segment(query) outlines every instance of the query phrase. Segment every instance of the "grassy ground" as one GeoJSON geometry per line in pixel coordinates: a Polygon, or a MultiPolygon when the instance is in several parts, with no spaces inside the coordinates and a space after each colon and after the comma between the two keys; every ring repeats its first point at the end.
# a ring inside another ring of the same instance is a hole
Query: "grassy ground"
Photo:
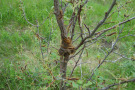
{"type": "MultiPolygon", "coordinates": [[[[53,81],[53,76],[60,78],[59,71],[59,63],[56,62],[59,58],[56,49],[50,47],[49,49],[46,48],[47,44],[43,40],[41,45],[46,47],[42,47],[44,52],[44,59],[42,59],[41,54],[40,48],[39,41],[35,34],[37,31],[35,27],[31,26],[27,23],[23,17],[21,7],[19,0],[1,0],[0,3],[1,8],[0,9],[0,69],[0,89],[5,90],[12,90],[21,89],[25,90],[30,89],[34,90],[41,89],[48,89],[52,90],[53,88],[58,89],[59,85],[59,80],[53,81]],[[51,53],[47,53],[48,49],[51,53]]],[[[34,24],[35,24],[36,18],[39,22],[40,25],[46,17],[50,15],[50,17],[40,28],[39,34],[51,41],[49,45],[59,48],[60,40],[58,27],[55,18],[53,14],[49,14],[53,12],[53,0],[23,0],[23,3],[28,20],[34,24]],[[53,29],[53,33],[51,34],[51,38],[49,37],[51,29],[53,29]]],[[[126,59],[122,59],[122,60],[115,63],[106,62],[99,70],[97,70],[93,78],[94,79],[93,83],[88,86],[89,88],[98,85],[97,87],[100,88],[108,85],[113,83],[123,81],[120,79],[130,79],[135,77],[135,62],[126,59]],[[102,86],[103,81],[107,82],[102,86]]],[[[84,86],[86,80],[89,78],[91,70],[96,66],[97,66],[98,62],[104,58],[104,54],[101,50],[100,52],[102,41],[99,41],[85,50],[82,59],[83,64],[75,69],[73,76],[74,77],[80,78],[80,81],[74,82],[72,89],[76,85],[84,86]]],[[[82,13],[86,13],[87,19],[83,19],[86,24],[89,25],[91,30],[95,27],[97,23],[101,20],[104,15],[104,13],[108,8],[111,0],[96,0],[88,3],[84,9],[82,13]]],[[[124,20],[124,14],[131,15],[125,19],[133,17],[135,15],[134,0],[131,0],[132,3],[124,4],[126,0],[119,0],[116,8],[123,4],[124,8],[121,9],[119,14],[117,12],[110,17],[106,22],[115,22],[102,26],[99,30],[109,27],[118,23],[124,20]]],[[[134,37],[127,37],[129,38],[124,38],[119,41],[117,45],[119,49],[115,50],[130,58],[134,57],[133,54],[135,54],[135,41],[134,37]]],[[[132,21],[124,25],[124,33],[121,35],[123,36],[127,34],[129,29],[131,32],[131,34],[135,34],[135,24],[134,26],[135,21],[132,21]]],[[[133,90],[135,87],[133,82],[128,84],[124,84],[116,87],[117,89],[122,90],[133,90]]],[[[71,60],[68,65],[67,75],[70,75],[71,71],[75,64],[74,60],[71,60]]],[[[120,56],[112,54],[106,60],[115,60],[120,56]]],[[[71,8],[69,8],[64,18],[68,20],[71,12],[71,8]]],[[[115,40],[116,36],[108,37],[104,39],[109,42],[115,40]]],[[[69,87],[71,87],[69,80],[69,87]]],[[[116,32],[119,29],[115,29],[116,32]]]]}

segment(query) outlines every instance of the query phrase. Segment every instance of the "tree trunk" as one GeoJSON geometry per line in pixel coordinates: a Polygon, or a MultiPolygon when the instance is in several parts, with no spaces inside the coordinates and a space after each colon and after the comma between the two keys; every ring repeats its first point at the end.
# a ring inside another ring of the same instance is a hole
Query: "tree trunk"
{"type": "Polygon", "coordinates": [[[59,8],[60,4],[59,6],[59,0],[54,0],[54,13],[56,17],[58,25],[60,29],[61,33],[61,41],[62,39],[61,48],[59,50],[59,54],[61,55],[60,58],[60,72],[62,80],[61,81],[60,86],[60,90],[66,90],[66,82],[64,81],[66,78],[66,74],[67,64],[69,60],[69,57],[70,53],[68,53],[72,51],[68,49],[70,43],[69,42],[69,38],[67,38],[67,31],[65,27],[63,17],[64,15],[62,9],[59,8]],[[67,47],[65,48],[64,49],[66,50],[63,50],[63,47],[67,47]],[[62,41],[66,39],[68,41],[62,41]]]}
{"type": "Polygon", "coordinates": [[[60,72],[62,80],[61,81],[60,86],[60,90],[66,90],[66,82],[64,80],[66,79],[66,75],[67,65],[69,59],[69,55],[64,55],[66,56],[61,56],[60,59],[61,63],[60,61],[60,72]]]}

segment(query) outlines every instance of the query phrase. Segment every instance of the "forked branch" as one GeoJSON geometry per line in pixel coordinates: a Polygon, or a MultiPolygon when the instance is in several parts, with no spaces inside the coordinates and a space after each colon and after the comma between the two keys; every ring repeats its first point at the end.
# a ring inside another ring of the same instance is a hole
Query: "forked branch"
{"type": "Polygon", "coordinates": [[[135,78],[133,78],[133,79],[125,81],[119,83],[115,83],[108,86],[104,88],[98,90],[107,90],[111,88],[112,87],[122,84],[131,82],[135,82],[135,78]]]}
{"type": "Polygon", "coordinates": [[[54,0],[54,13],[56,17],[58,25],[60,29],[61,33],[61,38],[63,38],[67,37],[67,33],[66,29],[64,25],[63,15],[63,11],[61,9],[60,11],[59,4],[59,0],[54,0]]]}
{"type": "Polygon", "coordinates": [[[83,39],[80,43],[75,49],[77,50],[80,46],[84,44],[85,40],[87,40],[87,39],[92,37],[98,29],[105,21],[113,8],[116,3],[116,0],[113,0],[113,2],[108,11],[104,13],[106,14],[105,15],[103,19],[104,20],[101,20],[92,32],[91,35],[88,36],[83,39]]]}

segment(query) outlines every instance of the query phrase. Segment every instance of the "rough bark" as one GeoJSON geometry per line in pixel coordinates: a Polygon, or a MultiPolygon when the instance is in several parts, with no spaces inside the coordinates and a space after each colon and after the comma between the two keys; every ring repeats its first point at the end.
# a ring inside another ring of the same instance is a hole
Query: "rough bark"
{"type": "Polygon", "coordinates": [[[61,62],[60,63],[60,71],[62,79],[60,85],[60,90],[66,90],[66,82],[64,80],[66,79],[66,75],[67,65],[69,59],[69,55],[63,56],[65,57],[61,56],[60,58],[61,62]]]}
{"type": "Polygon", "coordinates": [[[61,33],[61,38],[63,38],[67,37],[67,33],[66,29],[64,25],[63,15],[63,11],[59,9],[59,0],[54,0],[54,13],[56,17],[58,25],[60,29],[61,33]]]}
{"type": "MultiPolygon", "coordinates": [[[[59,4],[59,0],[54,0],[54,13],[56,17],[58,25],[60,29],[61,33],[61,40],[64,40],[64,38],[67,38],[67,31],[64,25],[63,15],[63,11],[61,9],[60,11],[59,4]]],[[[69,58],[69,54],[68,53],[64,53],[61,57],[60,55],[60,69],[61,79],[62,77],[60,84],[60,90],[66,90],[66,82],[64,81],[66,78],[66,73],[67,65],[69,58]]],[[[60,48],[62,48],[61,46],[60,48]]]]}

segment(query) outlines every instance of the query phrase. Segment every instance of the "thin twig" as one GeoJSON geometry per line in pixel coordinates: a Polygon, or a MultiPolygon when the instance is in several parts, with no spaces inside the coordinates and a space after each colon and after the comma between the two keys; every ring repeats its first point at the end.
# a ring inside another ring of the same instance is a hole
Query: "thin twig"
{"type": "Polygon", "coordinates": [[[129,58],[124,55],[121,54],[117,52],[112,52],[122,57],[123,58],[130,60],[133,60],[129,58]]]}
{"type": "Polygon", "coordinates": [[[129,4],[127,3],[131,3],[127,1],[125,4],[120,6],[107,17],[109,18],[111,16],[117,11],[119,12],[121,10],[119,9],[125,6],[123,5],[129,4]]]}
{"type": "Polygon", "coordinates": [[[131,82],[135,82],[135,78],[133,78],[133,79],[125,81],[123,81],[119,83],[115,83],[104,88],[98,90],[106,90],[110,89],[110,88],[115,86],[118,85],[131,82]]]}
{"type": "Polygon", "coordinates": [[[23,7],[23,2],[20,0],[21,6],[21,10],[22,8],[24,18],[28,24],[29,24],[36,27],[38,25],[35,25],[28,21],[28,19],[26,17],[25,11],[23,7]]]}
{"type": "Polygon", "coordinates": [[[94,35],[94,34],[100,26],[104,23],[108,16],[111,11],[116,3],[116,0],[113,0],[113,2],[111,6],[107,12],[106,12],[104,17],[103,20],[102,19],[93,31],[92,30],[91,36],[94,35]]]}
{"type": "Polygon", "coordinates": [[[106,12],[104,17],[103,20],[101,20],[92,32],[90,36],[85,37],[75,49],[77,50],[80,46],[84,44],[85,40],[87,40],[87,39],[92,37],[98,29],[105,21],[107,18],[109,14],[113,8],[116,2],[116,0],[113,0],[113,2],[108,11],[106,12]]]}
{"type": "Polygon", "coordinates": [[[115,46],[119,39],[121,33],[123,29],[124,25],[123,26],[121,30],[120,28],[119,34],[116,40],[112,46],[111,50],[109,51],[107,55],[106,55],[102,61],[93,71],[89,79],[87,80],[90,81],[91,80],[95,72],[99,67],[100,69],[100,66],[104,63],[106,59],[112,52],[115,46]]]}
{"type": "Polygon", "coordinates": [[[72,56],[69,57],[69,60],[79,54],[84,48],[83,46],[79,51],[72,56]]]}
{"type": "Polygon", "coordinates": [[[129,19],[119,23],[120,24],[117,24],[111,27],[100,31],[94,34],[97,35],[99,33],[100,33],[96,38],[100,37],[102,34],[112,29],[116,28],[116,27],[128,22],[134,19],[135,19],[135,17],[133,17],[129,19]]]}
{"type": "Polygon", "coordinates": [[[86,24],[84,24],[84,25],[88,31],[90,37],[91,33],[91,32],[86,24]]]}
{"type": "Polygon", "coordinates": [[[74,12],[73,15],[73,19],[72,17],[73,21],[72,29],[71,38],[73,40],[75,28],[77,20],[77,15],[76,17],[74,12]],[[75,18],[75,19],[74,20],[74,18],[75,18]]]}
{"type": "MultiPolygon", "coordinates": [[[[43,51],[41,45],[41,40],[39,40],[40,49],[41,51],[42,59],[44,59],[43,51]]],[[[38,34],[39,36],[39,24],[37,20],[36,19],[37,27],[36,25],[38,34]]]]}
{"type": "Polygon", "coordinates": [[[65,7],[62,8],[63,13],[65,13],[66,8],[68,7],[69,3],[67,3],[66,2],[65,7]]]}
{"type": "Polygon", "coordinates": [[[82,50],[81,54],[79,56],[78,60],[76,62],[74,67],[73,68],[69,77],[71,77],[74,71],[77,66],[80,59],[83,53],[85,46],[84,44],[84,48],[82,50]]]}
{"type": "Polygon", "coordinates": [[[118,60],[111,60],[113,61],[109,60],[105,60],[105,62],[110,62],[115,63],[123,58],[121,57],[119,58],[116,59],[118,60]]]}
{"type": "MultiPolygon", "coordinates": [[[[72,16],[70,20],[73,20],[72,27],[71,39],[73,39],[74,35],[74,32],[77,20],[78,17],[81,12],[81,8],[83,8],[86,3],[87,5],[88,1],[89,0],[87,0],[82,4],[80,5],[80,9],[78,9],[76,17],[75,14],[75,10],[76,10],[78,6],[78,4],[76,8],[75,6],[75,9],[73,13],[72,12],[72,16]],[[72,19],[72,17],[73,17],[73,18],[72,19]]],[[[79,25],[81,32],[82,33],[82,27],[80,25],[79,23],[79,25]]],[[[82,36],[83,34],[81,34],[82,39],[83,37],[82,36]]],[[[78,19],[78,21],[79,21],[79,20],[78,19]]]]}
{"type": "Polygon", "coordinates": [[[135,37],[135,35],[131,34],[127,35],[124,36],[119,38],[120,39],[130,36],[131,36],[135,37]]]}

